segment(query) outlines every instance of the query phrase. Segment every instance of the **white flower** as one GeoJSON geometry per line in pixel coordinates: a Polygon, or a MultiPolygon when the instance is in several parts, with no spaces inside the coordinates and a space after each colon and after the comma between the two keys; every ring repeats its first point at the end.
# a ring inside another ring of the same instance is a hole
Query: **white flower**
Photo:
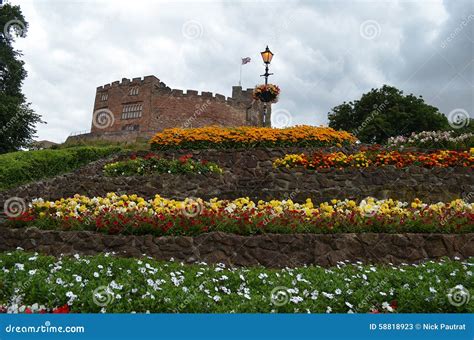
{"type": "Polygon", "coordinates": [[[341,295],[342,292],[341,289],[337,288],[335,291],[335,294],[340,295],[341,295]]]}
{"type": "Polygon", "coordinates": [[[435,293],[437,293],[436,289],[432,287],[429,287],[429,291],[434,294],[435,293]]]}
{"type": "Polygon", "coordinates": [[[98,272],[94,272],[93,275],[94,277],[98,278],[99,277],[99,273],[98,272]]]}
{"type": "Polygon", "coordinates": [[[323,292],[322,291],[322,295],[328,298],[329,299],[333,299],[334,297],[334,295],[329,293],[323,292]]]}
{"type": "Polygon", "coordinates": [[[296,304],[298,304],[298,303],[303,301],[303,298],[299,296],[293,296],[290,298],[290,302],[292,302],[296,304]]]}
{"type": "Polygon", "coordinates": [[[35,275],[35,274],[37,271],[37,269],[31,269],[33,270],[29,270],[29,275],[35,275]]]}
{"type": "Polygon", "coordinates": [[[215,295],[214,297],[213,295],[213,299],[216,303],[217,302],[221,300],[221,297],[217,295],[215,295]]]}
{"type": "Polygon", "coordinates": [[[350,303],[346,301],[345,303],[351,310],[353,307],[354,306],[350,303]]]}
{"type": "Polygon", "coordinates": [[[331,313],[332,312],[332,308],[329,306],[327,306],[326,313],[331,313]]]}
{"type": "Polygon", "coordinates": [[[393,312],[393,309],[388,302],[383,302],[382,304],[382,308],[383,308],[390,312],[393,312]]]}

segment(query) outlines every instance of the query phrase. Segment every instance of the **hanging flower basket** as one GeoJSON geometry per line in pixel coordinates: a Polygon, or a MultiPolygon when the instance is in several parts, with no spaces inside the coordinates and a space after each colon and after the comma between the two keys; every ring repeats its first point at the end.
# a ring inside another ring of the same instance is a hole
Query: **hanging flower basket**
{"type": "Polygon", "coordinates": [[[256,86],[253,92],[253,99],[268,103],[271,102],[275,102],[278,100],[278,96],[280,92],[280,90],[278,86],[271,84],[263,85],[265,84],[256,86]]]}

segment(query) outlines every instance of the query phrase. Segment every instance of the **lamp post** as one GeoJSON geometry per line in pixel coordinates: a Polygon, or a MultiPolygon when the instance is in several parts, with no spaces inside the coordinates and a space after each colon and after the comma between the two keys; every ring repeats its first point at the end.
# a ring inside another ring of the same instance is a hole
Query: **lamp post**
{"type": "MultiPolygon", "coordinates": [[[[269,69],[269,64],[270,64],[274,54],[269,50],[268,46],[266,46],[266,49],[262,52],[261,53],[262,58],[265,65],[265,73],[261,76],[265,77],[265,85],[269,84],[268,83],[268,77],[274,73],[268,73],[269,69]]],[[[263,126],[267,125],[266,124],[267,107],[267,103],[265,101],[264,104],[264,109],[263,122],[263,126]]]]}

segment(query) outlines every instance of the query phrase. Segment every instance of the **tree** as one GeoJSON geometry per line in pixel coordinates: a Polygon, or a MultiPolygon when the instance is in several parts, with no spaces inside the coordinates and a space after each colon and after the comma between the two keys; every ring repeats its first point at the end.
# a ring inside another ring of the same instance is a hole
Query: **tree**
{"type": "Polygon", "coordinates": [[[407,136],[414,132],[441,130],[449,129],[449,125],[446,116],[439,112],[437,108],[425,103],[422,97],[417,97],[412,94],[408,95],[404,95],[402,91],[392,86],[384,85],[379,89],[373,89],[369,92],[362,95],[361,99],[356,101],[342,104],[333,108],[328,114],[329,126],[336,129],[340,129],[352,132],[361,142],[368,143],[376,143],[383,144],[389,137],[401,135],[407,136]]]}
{"type": "Polygon", "coordinates": [[[0,27],[4,28],[0,33],[0,153],[4,153],[18,150],[23,147],[27,147],[31,143],[36,131],[35,125],[42,122],[40,116],[31,109],[29,104],[21,91],[22,83],[28,74],[24,68],[24,62],[19,58],[23,55],[12,47],[15,37],[25,37],[28,25],[22,14],[20,7],[6,4],[0,8],[0,27]]]}

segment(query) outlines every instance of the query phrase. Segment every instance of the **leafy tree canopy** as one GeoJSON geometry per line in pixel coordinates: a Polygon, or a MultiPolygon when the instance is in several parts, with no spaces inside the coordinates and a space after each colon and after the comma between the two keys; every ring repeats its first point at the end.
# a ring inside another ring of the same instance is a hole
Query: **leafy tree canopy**
{"type": "Polygon", "coordinates": [[[18,150],[23,147],[27,147],[31,143],[36,131],[35,124],[42,122],[40,116],[33,111],[30,106],[21,90],[22,84],[27,75],[21,56],[21,52],[14,49],[13,42],[17,38],[26,36],[28,25],[23,15],[19,6],[13,6],[9,4],[5,4],[0,9],[0,25],[3,29],[0,32],[0,153],[4,153],[18,150]]]}
{"type": "Polygon", "coordinates": [[[373,89],[369,92],[362,95],[361,99],[334,107],[328,115],[329,121],[329,126],[336,129],[342,129],[351,132],[358,137],[361,142],[368,143],[384,143],[389,137],[401,135],[407,136],[414,132],[441,130],[445,130],[450,129],[447,118],[436,107],[426,104],[421,96],[417,97],[412,94],[404,95],[403,91],[391,86],[385,85],[378,89],[373,89]]]}

